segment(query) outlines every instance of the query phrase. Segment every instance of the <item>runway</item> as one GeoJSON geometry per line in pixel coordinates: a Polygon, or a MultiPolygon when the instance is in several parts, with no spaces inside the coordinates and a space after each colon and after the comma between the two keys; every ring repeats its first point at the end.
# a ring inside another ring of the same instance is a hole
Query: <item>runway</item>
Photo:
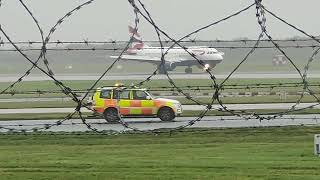
{"type": "MultiPolygon", "coordinates": [[[[299,126],[320,125],[320,114],[313,114],[311,115],[296,115],[284,116],[280,118],[273,120],[268,120],[260,121],[256,119],[246,120],[242,119],[238,117],[230,116],[212,116],[204,117],[201,121],[197,122],[192,126],[187,128],[236,128],[259,127],[271,127],[294,126],[299,126]]],[[[143,131],[150,130],[160,129],[167,128],[165,129],[176,128],[182,126],[188,125],[189,121],[197,119],[194,117],[179,117],[173,122],[162,122],[157,118],[147,118],[123,119],[130,127],[138,129],[143,131]]],[[[28,121],[26,120],[24,121],[0,121],[0,126],[3,127],[22,130],[23,128],[27,131],[32,131],[33,128],[43,128],[51,124],[55,125],[58,120],[32,120],[28,121]]],[[[82,122],[82,121],[78,119],[76,120],[68,120],[64,122],[58,126],[54,126],[49,129],[40,131],[53,132],[83,132],[90,131],[82,122]]],[[[94,128],[98,129],[100,131],[116,131],[120,132],[124,131],[128,131],[131,129],[126,128],[120,124],[117,123],[111,124],[102,119],[91,119],[86,122],[94,128]]],[[[0,132],[8,132],[9,130],[1,128],[0,132]]]]}
{"type": "MultiPolygon", "coordinates": [[[[299,74],[289,73],[276,73],[268,72],[266,73],[250,73],[246,74],[242,73],[232,75],[230,79],[292,79],[301,78],[299,74]]],[[[120,74],[114,73],[112,74],[108,74],[103,77],[102,80],[144,80],[152,74],[120,74]]],[[[54,77],[58,80],[96,80],[101,76],[98,74],[59,74],[54,77]]],[[[210,79],[209,75],[205,73],[191,74],[177,73],[169,74],[172,79],[210,79]]],[[[23,81],[47,81],[52,79],[44,75],[30,75],[23,79],[23,81]]],[[[14,82],[21,77],[17,75],[0,75],[0,82],[14,82]]],[[[167,75],[156,75],[151,78],[155,80],[168,79],[167,75]]],[[[217,79],[225,79],[229,74],[214,74],[217,79]]],[[[320,74],[316,73],[308,74],[308,78],[320,78],[320,74]]]]}
{"type": "MultiPolygon", "coordinates": [[[[291,108],[292,106],[297,105],[294,103],[267,103],[263,104],[225,104],[224,106],[228,108],[228,110],[258,110],[262,109],[267,110],[275,110],[273,109],[282,110],[287,110],[291,108]]],[[[51,113],[70,113],[74,112],[75,108],[26,108],[22,109],[0,109],[0,114],[32,114],[51,113]]],[[[201,111],[206,109],[206,106],[202,105],[182,105],[182,108],[184,111],[189,110],[197,111],[201,111]]],[[[320,107],[319,103],[301,103],[296,106],[296,109],[300,109],[307,108],[312,106],[313,109],[320,109],[320,107]]],[[[211,110],[216,110],[222,107],[219,105],[213,105],[211,110]]],[[[90,112],[92,111],[85,108],[83,108],[82,107],[81,112],[90,112]]]]}
{"type": "MultiPolygon", "coordinates": [[[[247,120],[232,116],[206,116],[201,121],[197,122],[191,127],[196,128],[230,128],[253,127],[285,126],[310,125],[319,125],[320,115],[316,114],[311,115],[295,115],[285,116],[278,119],[267,121],[260,121],[256,119],[247,120]]],[[[157,118],[147,118],[123,119],[132,127],[141,130],[150,130],[166,128],[175,128],[186,125],[192,120],[193,120],[197,117],[177,117],[174,122],[162,122],[157,118]]],[[[0,126],[8,128],[19,129],[24,129],[32,131],[33,128],[42,128],[51,124],[56,124],[57,120],[26,120],[22,121],[0,121],[0,126]]],[[[295,103],[274,103],[272,104],[228,104],[224,105],[230,110],[274,109],[289,110],[295,103]]],[[[33,108],[31,109],[0,109],[0,114],[35,113],[67,113],[74,112],[75,108],[33,108]]],[[[59,132],[78,132],[91,131],[78,119],[71,119],[58,126],[54,126],[46,131],[59,132]]],[[[230,78],[237,79],[248,79],[255,78],[259,79],[284,78],[301,78],[296,74],[276,74],[262,73],[260,74],[236,74],[230,78]]],[[[125,128],[120,124],[109,124],[103,119],[91,119],[87,121],[92,127],[101,130],[126,131],[130,129],[125,128]]],[[[149,76],[145,74],[129,74],[125,75],[117,74],[113,74],[103,77],[103,80],[143,80],[149,76]]],[[[59,80],[95,80],[99,78],[99,75],[87,74],[79,74],[75,75],[62,75],[54,76],[59,80]]],[[[170,74],[171,78],[176,79],[209,79],[208,74],[170,74]]],[[[46,81],[51,79],[47,77],[40,75],[34,75],[26,78],[25,81],[46,81]]],[[[6,76],[1,75],[0,78],[0,82],[15,82],[19,77],[10,75],[6,76]]],[[[206,106],[190,105],[184,105],[183,110],[204,110],[206,106]]],[[[313,108],[319,109],[319,105],[314,103],[304,103],[297,105],[297,109],[303,108],[315,105],[313,108]]],[[[226,74],[215,75],[217,79],[225,79],[228,75],[226,74]]],[[[166,75],[157,75],[152,79],[167,79],[166,75]]],[[[308,78],[320,78],[320,74],[309,74],[308,78]]],[[[9,130],[0,128],[0,132],[6,132],[9,130]]],[[[218,105],[214,105],[213,109],[222,108],[218,105]]],[[[82,112],[90,112],[90,111],[82,108],[82,112]]]]}

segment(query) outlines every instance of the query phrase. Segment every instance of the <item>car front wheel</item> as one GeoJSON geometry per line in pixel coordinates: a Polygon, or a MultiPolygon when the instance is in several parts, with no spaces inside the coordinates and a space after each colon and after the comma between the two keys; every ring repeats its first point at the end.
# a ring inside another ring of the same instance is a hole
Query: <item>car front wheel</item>
{"type": "Polygon", "coordinates": [[[120,119],[119,116],[117,109],[113,108],[108,108],[110,109],[106,109],[103,115],[107,122],[116,122],[120,119]]]}
{"type": "Polygon", "coordinates": [[[163,121],[171,121],[175,118],[175,114],[173,110],[171,108],[167,107],[164,107],[160,109],[158,113],[158,117],[163,121]]]}

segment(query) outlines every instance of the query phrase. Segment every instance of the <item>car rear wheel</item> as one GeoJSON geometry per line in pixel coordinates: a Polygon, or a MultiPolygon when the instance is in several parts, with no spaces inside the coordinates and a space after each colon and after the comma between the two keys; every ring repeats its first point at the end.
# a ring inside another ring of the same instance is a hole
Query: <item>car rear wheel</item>
{"type": "Polygon", "coordinates": [[[117,109],[113,108],[110,108],[105,110],[103,115],[107,122],[116,122],[120,119],[119,116],[117,109]]]}
{"type": "Polygon", "coordinates": [[[175,118],[175,114],[173,110],[171,108],[167,107],[164,107],[160,109],[158,113],[158,117],[163,121],[171,121],[175,118]]]}

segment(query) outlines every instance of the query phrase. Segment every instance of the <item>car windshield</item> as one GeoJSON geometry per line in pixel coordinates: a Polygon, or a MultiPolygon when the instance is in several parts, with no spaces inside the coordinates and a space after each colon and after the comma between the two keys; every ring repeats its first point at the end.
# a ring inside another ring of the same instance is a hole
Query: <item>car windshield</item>
{"type": "Polygon", "coordinates": [[[148,96],[152,99],[154,99],[153,96],[153,95],[146,91],[144,91],[147,95],[148,96]]]}

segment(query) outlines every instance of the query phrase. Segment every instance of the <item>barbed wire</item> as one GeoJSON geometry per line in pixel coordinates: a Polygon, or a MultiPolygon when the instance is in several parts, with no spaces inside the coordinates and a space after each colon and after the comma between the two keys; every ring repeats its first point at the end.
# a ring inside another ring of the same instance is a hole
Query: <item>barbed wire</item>
{"type": "MultiPolygon", "coordinates": [[[[29,75],[34,68],[38,69],[53,80],[56,85],[63,90],[64,94],[71,97],[73,101],[75,101],[78,105],[76,108],[74,113],[67,116],[63,121],[65,121],[69,119],[76,113],[77,113],[77,109],[80,109],[81,105],[81,103],[78,99],[76,94],[72,92],[71,88],[70,88],[66,86],[60,81],[55,78],[52,71],[49,67],[48,61],[45,56],[46,52],[46,41],[47,43],[50,39],[50,35],[54,33],[56,29],[66,18],[71,16],[74,12],[78,11],[83,7],[92,3],[93,1],[94,0],[90,0],[78,6],[74,9],[69,12],[64,16],[60,19],[58,21],[53,27],[50,31],[48,36],[47,36],[44,41],[43,35],[43,31],[39,23],[34,17],[32,13],[29,9],[23,2],[24,1],[20,0],[19,1],[24,8],[32,18],[33,20],[36,24],[38,28],[42,38],[43,42],[42,50],[41,51],[39,57],[36,61],[32,61],[26,54],[24,54],[10,38],[6,32],[2,29],[1,24],[0,25],[0,30],[2,33],[11,44],[26,60],[32,64],[32,67],[26,71],[27,72],[23,75],[15,82],[0,92],[0,94],[2,94],[10,89],[11,89],[17,84],[21,82],[22,82],[23,78],[24,78],[29,75]],[[45,64],[48,71],[48,72],[38,66],[38,63],[41,58],[45,64]]],[[[61,121],[57,121],[57,125],[61,125],[61,121]]],[[[8,128],[4,127],[0,126],[0,129],[6,129],[8,128]]],[[[30,130],[29,128],[29,131],[36,131],[39,129],[34,129],[30,130]]],[[[49,127],[43,127],[48,130],[51,126],[49,127]]],[[[27,129],[23,129],[23,131],[28,131],[27,129]]],[[[39,128],[42,129],[44,128],[39,128]]]]}
{"type": "MultiPolygon", "coordinates": [[[[111,48],[95,47],[92,47],[88,48],[47,48],[46,51],[121,51],[124,49],[120,48],[111,48]]],[[[273,46],[261,46],[257,47],[251,46],[209,46],[206,48],[211,49],[209,48],[216,49],[228,49],[232,50],[239,49],[254,49],[252,48],[259,49],[277,49],[273,46]]],[[[293,48],[299,49],[312,48],[310,49],[320,48],[320,45],[283,45],[278,47],[283,48],[289,49],[288,48],[292,49],[293,48]]],[[[18,50],[16,49],[0,49],[0,52],[8,52],[27,51],[41,51],[41,48],[23,48],[23,47],[18,50]]],[[[153,47],[146,47],[145,50],[161,50],[161,48],[153,47]]],[[[196,47],[191,49],[195,50],[198,49],[203,49],[200,47],[196,47]]]]}
{"type": "MultiPolygon", "coordinates": [[[[188,121],[184,124],[168,130],[157,129],[149,130],[144,130],[134,127],[129,123],[125,119],[119,112],[119,106],[118,109],[119,123],[127,130],[131,130],[137,132],[166,132],[178,131],[191,126],[200,121],[206,116],[209,111],[224,112],[234,116],[246,119],[272,120],[293,112],[311,109],[320,104],[320,100],[317,95],[318,93],[311,89],[311,87],[315,88],[320,87],[320,83],[309,83],[307,75],[311,65],[320,50],[320,38],[311,35],[297,27],[265,8],[261,0],[257,0],[242,9],[219,20],[208,24],[199,28],[177,40],[173,38],[170,34],[162,29],[153,18],[152,14],[141,0],[128,0],[128,3],[132,6],[134,14],[134,25],[133,32],[138,32],[138,28],[141,20],[142,19],[153,28],[158,40],[143,41],[147,43],[160,44],[160,47],[148,47],[145,49],[160,49],[161,62],[154,71],[143,80],[133,85],[146,86],[159,71],[163,71],[167,78],[170,86],[154,87],[147,88],[151,91],[166,91],[175,92],[196,104],[206,106],[205,110],[201,111],[195,119],[188,121]],[[205,67],[205,62],[188,50],[188,44],[206,44],[206,48],[231,49],[250,49],[239,63],[222,82],[218,82],[214,74],[208,68],[206,71],[210,80],[210,85],[196,86],[182,86],[177,84],[168,72],[165,66],[167,57],[170,50],[178,48],[182,50],[198,63],[198,66],[205,67]],[[226,84],[234,74],[249,58],[257,49],[275,49],[283,55],[301,78],[301,82],[295,83],[267,83],[247,84],[243,85],[239,84],[226,84]],[[221,95],[223,91],[232,90],[273,89],[276,88],[302,88],[299,92],[300,96],[292,107],[286,111],[260,114],[244,110],[231,110],[223,103],[221,95]],[[256,9],[256,16],[260,31],[257,39],[218,40],[203,40],[191,39],[191,36],[195,36],[205,29],[214,28],[218,25],[225,22],[255,7],[256,9]],[[268,31],[266,13],[274,17],[283,23],[306,36],[308,38],[286,39],[273,39],[271,35],[268,31]],[[306,63],[302,72],[290,57],[283,49],[289,48],[312,48],[314,51],[306,63]],[[210,103],[204,103],[196,99],[196,97],[190,95],[189,91],[207,91],[212,93],[210,103]],[[308,107],[297,109],[298,106],[306,95],[312,96],[315,100],[315,104],[308,107]],[[221,108],[213,108],[213,103],[218,103],[221,108]],[[228,43],[240,43],[237,45],[228,43]],[[261,43],[271,43],[267,45],[261,43]],[[163,46],[169,44],[169,47],[163,46]]],[[[78,115],[85,126],[91,131],[104,134],[110,133],[93,126],[98,124],[88,122],[85,115],[81,112],[81,108],[85,108],[90,109],[85,101],[91,93],[95,92],[96,87],[103,77],[107,76],[110,71],[126,52],[134,41],[134,33],[133,33],[128,41],[119,40],[95,41],[90,41],[86,39],[82,41],[71,41],[55,40],[51,41],[53,35],[64,21],[86,6],[95,2],[94,0],[89,0],[81,4],[68,12],[54,24],[45,37],[41,24],[33,13],[26,4],[21,0],[17,0],[32,19],[38,30],[41,37],[41,41],[15,41],[0,24],[0,31],[6,40],[0,37],[0,52],[18,52],[31,66],[24,74],[13,83],[0,92],[0,95],[32,94],[36,94],[40,95],[52,93],[62,93],[73,100],[77,105],[73,113],[68,114],[63,120],[59,120],[51,124],[45,124],[40,128],[25,128],[20,124],[18,129],[7,126],[0,126],[0,128],[12,132],[35,132],[43,130],[48,130],[55,126],[61,126],[65,122],[71,119],[74,115],[78,115]],[[97,80],[91,84],[89,88],[85,89],[72,89],[63,82],[55,78],[54,71],[50,67],[49,61],[47,55],[48,51],[111,51],[118,52],[119,56],[110,65],[106,65],[105,70],[97,80]],[[14,89],[16,85],[22,83],[25,77],[29,76],[35,68],[50,78],[60,90],[44,90],[40,89],[32,90],[22,90],[18,91],[14,89]],[[39,56],[34,60],[24,53],[28,51],[39,51],[39,56]],[[70,44],[73,45],[81,45],[84,47],[57,47],[70,44]],[[43,68],[38,64],[42,60],[46,68],[43,68]],[[41,45],[41,48],[31,47],[34,45],[41,45]],[[102,47],[105,45],[112,45],[112,47],[102,47]],[[8,49],[9,44],[14,49],[8,49]],[[49,45],[55,45],[56,47],[49,47],[49,45]],[[22,47],[27,44],[29,47],[22,47]]],[[[3,2],[0,0],[0,8],[3,8],[3,2]]]]}
{"type": "MultiPolygon", "coordinates": [[[[268,89],[270,90],[279,88],[279,90],[282,90],[282,88],[299,88],[304,87],[304,84],[300,82],[294,83],[267,83],[245,84],[231,84],[223,85],[220,87],[221,91],[234,90],[248,90],[250,91],[254,89],[268,89]]],[[[60,93],[64,94],[64,90],[46,90],[42,89],[28,90],[16,90],[12,89],[14,90],[8,91],[3,93],[3,95],[9,95],[13,96],[19,94],[41,95],[48,94],[56,94],[60,93]]],[[[196,91],[210,91],[215,90],[215,89],[214,85],[183,85],[178,87],[183,90],[196,91]]],[[[153,92],[176,92],[175,88],[171,86],[151,86],[149,87],[145,87],[148,91],[153,92]]],[[[76,94],[81,95],[80,93],[86,93],[88,92],[93,93],[97,90],[93,89],[73,89],[73,90],[76,94]]],[[[316,87],[314,88],[320,87],[320,83],[309,83],[308,86],[311,87],[316,87]]],[[[107,86],[110,87],[117,88],[117,86],[107,86]]]]}
{"type": "MultiPolygon", "coordinates": [[[[128,42],[129,41],[121,40],[116,40],[96,41],[92,40],[92,41],[88,40],[78,41],[63,41],[57,40],[55,41],[51,41],[46,44],[49,45],[62,45],[66,44],[87,45],[98,44],[102,45],[109,44],[113,45],[120,44],[127,44],[128,42]]],[[[214,43],[237,43],[246,44],[250,43],[255,42],[258,40],[256,39],[238,39],[236,40],[183,40],[179,42],[182,43],[189,43],[196,44],[205,43],[209,44],[214,43]]],[[[309,38],[305,39],[275,39],[272,41],[277,42],[281,42],[283,43],[287,42],[294,43],[298,43],[320,41],[320,39],[318,38],[310,39],[312,38],[309,38]]],[[[13,42],[17,45],[29,45],[42,44],[42,42],[38,41],[15,41],[17,42],[13,42]]],[[[144,43],[157,44],[159,43],[159,41],[149,40],[143,40],[144,43]]],[[[11,43],[7,41],[0,40],[0,46],[7,45],[11,45],[11,43]]],[[[160,41],[164,44],[168,44],[172,43],[172,42],[168,40],[160,41]]],[[[262,39],[259,41],[264,42],[268,42],[269,44],[272,40],[266,39],[262,39]]]]}

